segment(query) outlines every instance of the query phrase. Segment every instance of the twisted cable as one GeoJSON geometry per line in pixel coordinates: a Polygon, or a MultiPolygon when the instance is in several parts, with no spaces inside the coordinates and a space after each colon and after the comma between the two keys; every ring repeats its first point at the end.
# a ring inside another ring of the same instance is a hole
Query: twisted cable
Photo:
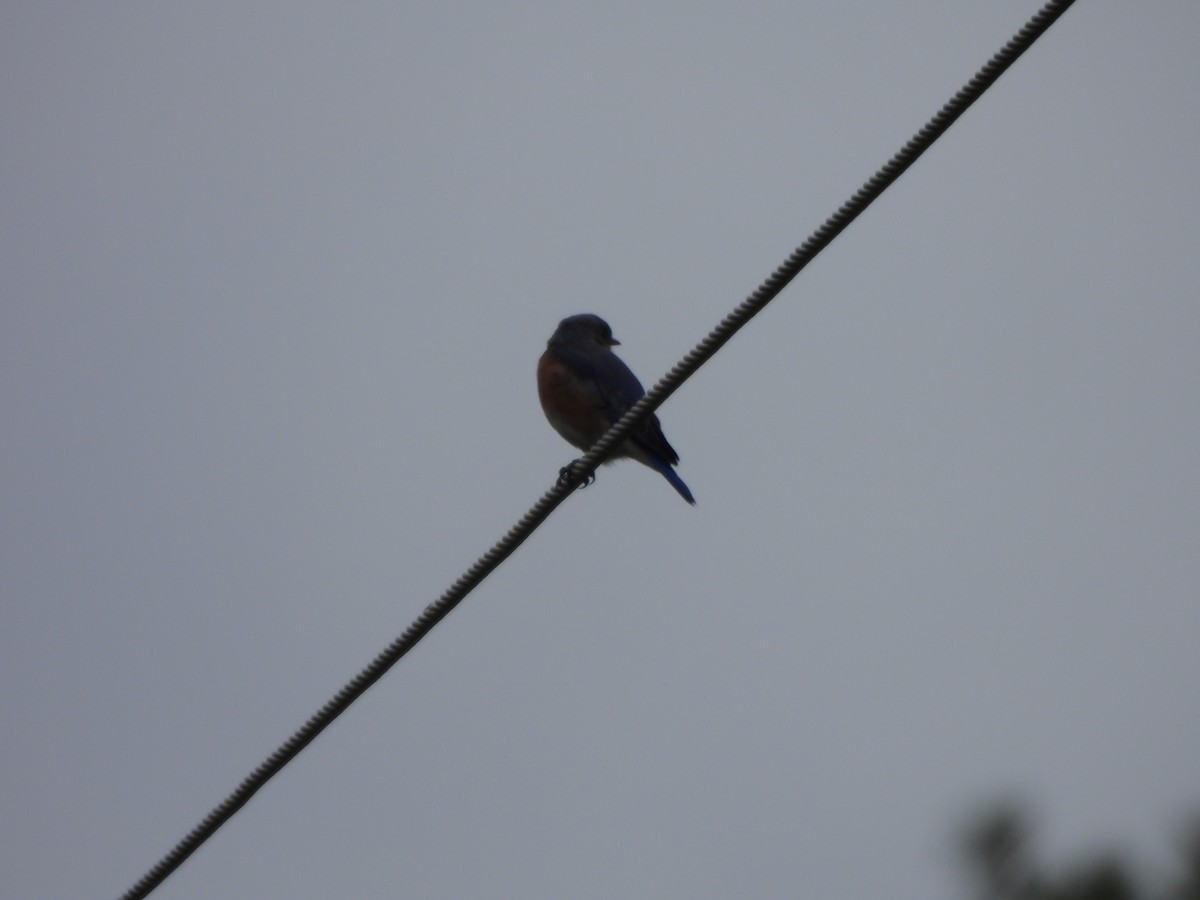
{"type": "Polygon", "coordinates": [[[1074,0],[1050,0],[1029,21],[920,131],[814,232],[751,294],[747,297],[656,384],[522,516],[520,520],[414,620],[412,624],[249,775],[230,794],[122,896],[122,900],[142,900],[189,857],[273,777],[379,679],[531,535],[559,504],[605,460],[640,422],[672,395],[688,378],[783,290],[799,272],[897,179],[1073,4],[1074,0]]]}

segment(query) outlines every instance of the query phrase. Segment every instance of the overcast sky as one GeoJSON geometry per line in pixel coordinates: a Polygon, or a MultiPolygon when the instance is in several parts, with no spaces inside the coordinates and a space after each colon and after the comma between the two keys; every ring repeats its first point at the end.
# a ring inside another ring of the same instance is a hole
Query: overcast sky
{"type": "MultiPolygon", "coordinates": [[[[0,529],[0,895],[15,898],[98,898],[122,893],[500,536],[577,455],[547,425],[536,401],[533,366],[560,317],[586,310],[611,322],[623,357],[649,386],[881,165],[1037,9],[1038,3],[749,3],[8,3],[0,17],[0,529]]],[[[910,172],[659,412],[699,505],[691,509],[653,472],[628,461],[602,470],[489,580],[158,890],[160,898],[901,898],[951,900],[963,895],[954,839],[964,820],[997,796],[1029,801],[1053,856],[1113,844],[1148,866],[1166,866],[1180,819],[1200,804],[1200,210],[1200,4],[1081,1],[910,172]]]]}

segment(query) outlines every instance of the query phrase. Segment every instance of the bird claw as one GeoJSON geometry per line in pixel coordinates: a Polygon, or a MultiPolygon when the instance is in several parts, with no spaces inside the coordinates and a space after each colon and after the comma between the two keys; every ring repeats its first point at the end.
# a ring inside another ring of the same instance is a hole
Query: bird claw
{"type": "MultiPolygon", "coordinates": [[[[577,471],[579,460],[577,459],[559,470],[558,487],[566,486],[581,476],[577,471]]],[[[585,488],[596,481],[595,471],[586,473],[577,486],[581,489],[585,488]]]]}

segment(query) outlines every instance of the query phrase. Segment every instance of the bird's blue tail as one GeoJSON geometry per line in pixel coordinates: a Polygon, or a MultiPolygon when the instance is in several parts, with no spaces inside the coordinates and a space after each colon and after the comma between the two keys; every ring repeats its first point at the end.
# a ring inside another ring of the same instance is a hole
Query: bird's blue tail
{"type": "Polygon", "coordinates": [[[695,505],[696,501],[687,486],[671,466],[664,463],[657,467],[660,472],[678,493],[691,505],[695,505]]]}

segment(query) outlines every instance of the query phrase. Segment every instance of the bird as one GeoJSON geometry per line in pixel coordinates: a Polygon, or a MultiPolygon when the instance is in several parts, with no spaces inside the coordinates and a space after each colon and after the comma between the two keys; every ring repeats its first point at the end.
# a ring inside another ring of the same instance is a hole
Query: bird
{"type": "MultiPolygon", "coordinates": [[[[563,319],[549,340],[537,366],[537,384],[540,403],[551,426],[571,445],[586,451],[644,395],[645,391],[636,376],[610,348],[620,345],[607,322],[595,314],[579,314],[563,319]]],[[[632,458],[660,473],[689,504],[696,505],[692,493],[673,468],[679,461],[678,454],[664,436],[657,415],[651,414],[635,429],[606,462],[621,458],[632,458]]]]}

